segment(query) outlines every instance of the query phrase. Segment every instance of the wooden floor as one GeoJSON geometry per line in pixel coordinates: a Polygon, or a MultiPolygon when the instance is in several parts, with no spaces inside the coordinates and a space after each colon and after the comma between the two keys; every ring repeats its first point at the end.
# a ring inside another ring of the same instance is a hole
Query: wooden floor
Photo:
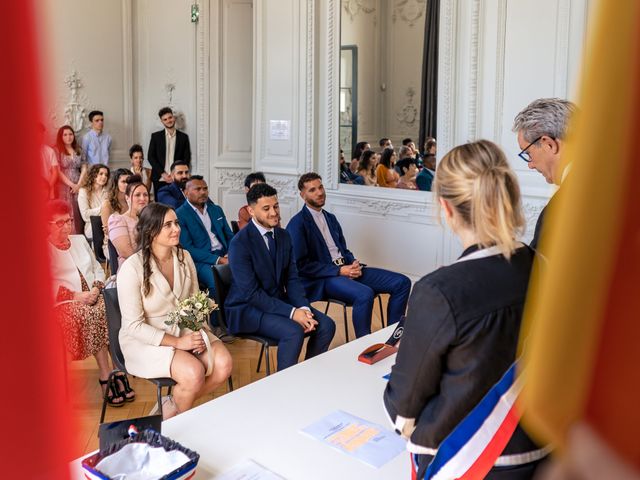
{"type": "MultiPolygon", "coordinates": [[[[69,395],[71,410],[76,420],[77,436],[73,459],[98,448],[98,425],[102,403],[102,395],[98,380],[98,372],[95,359],[91,357],[83,361],[70,362],[68,367],[69,377],[69,395]]],[[[235,390],[266,376],[263,364],[260,373],[256,373],[258,358],[260,351],[259,345],[255,342],[237,339],[233,344],[226,344],[234,360],[232,376],[235,390]]],[[[156,404],[156,391],[154,385],[144,380],[130,377],[130,381],[136,392],[136,400],[118,408],[107,407],[106,422],[147,415],[156,404]]],[[[329,348],[334,348],[345,343],[345,339],[342,307],[332,304],[328,313],[336,322],[336,334],[329,348]]],[[[213,394],[202,398],[196,402],[196,406],[228,393],[226,384],[216,390],[213,394]]],[[[372,330],[376,332],[381,326],[377,302],[373,311],[372,330]]],[[[348,308],[349,338],[354,339],[353,328],[351,324],[351,309],[348,308]]],[[[325,303],[316,303],[314,307],[324,312],[325,303]]],[[[275,350],[271,361],[275,365],[275,350]]],[[[386,298],[383,298],[385,311],[386,317],[386,298]]]]}

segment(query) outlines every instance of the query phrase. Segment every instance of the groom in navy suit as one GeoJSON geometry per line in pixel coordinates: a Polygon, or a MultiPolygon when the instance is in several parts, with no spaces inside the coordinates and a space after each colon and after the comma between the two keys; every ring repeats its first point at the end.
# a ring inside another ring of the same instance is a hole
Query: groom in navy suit
{"type": "Polygon", "coordinates": [[[229,260],[232,276],[232,283],[224,306],[230,333],[254,333],[278,340],[278,371],[296,364],[302,348],[305,335],[309,336],[306,354],[307,359],[327,351],[335,332],[335,325],[332,319],[311,307],[298,276],[291,239],[287,231],[278,227],[280,219],[277,191],[265,182],[253,185],[247,194],[248,209],[252,219],[232,240],[229,247],[229,260]]]}
{"type": "Polygon", "coordinates": [[[208,187],[202,176],[194,175],[186,182],[185,195],[187,200],[176,211],[181,228],[180,237],[180,243],[191,255],[196,267],[199,282],[205,285],[209,291],[209,296],[213,297],[215,287],[211,265],[228,263],[227,253],[230,241],[233,235],[222,208],[214,204],[209,198],[208,187]]]}
{"type": "Polygon", "coordinates": [[[301,176],[297,185],[305,204],[301,211],[292,218],[286,228],[291,236],[297,261],[297,266],[308,296],[311,301],[317,301],[329,298],[337,299],[353,306],[352,318],[356,336],[360,337],[371,333],[371,318],[374,298],[379,293],[390,293],[387,315],[389,324],[397,323],[405,312],[411,287],[410,279],[402,274],[361,264],[347,247],[340,224],[335,216],[323,209],[326,200],[326,196],[321,177],[312,171],[301,176]]]}

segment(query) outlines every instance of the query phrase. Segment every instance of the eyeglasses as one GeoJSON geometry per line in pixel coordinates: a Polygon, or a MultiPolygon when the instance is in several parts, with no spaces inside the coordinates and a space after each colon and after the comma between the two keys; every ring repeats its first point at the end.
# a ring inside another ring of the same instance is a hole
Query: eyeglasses
{"type": "Polygon", "coordinates": [[[541,140],[542,136],[540,136],[533,141],[522,150],[518,155],[521,159],[528,163],[532,161],[531,160],[530,156],[527,152],[528,149],[540,140],[541,140]]]}
{"type": "Polygon", "coordinates": [[[72,218],[70,218],[66,220],[51,221],[48,223],[53,224],[54,224],[59,228],[61,228],[65,226],[65,225],[72,226],[74,221],[72,218]]]}

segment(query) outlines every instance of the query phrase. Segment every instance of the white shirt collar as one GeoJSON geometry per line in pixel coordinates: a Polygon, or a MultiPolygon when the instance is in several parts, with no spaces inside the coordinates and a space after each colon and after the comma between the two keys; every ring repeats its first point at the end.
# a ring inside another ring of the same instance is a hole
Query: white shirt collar
{"type": "MultiPolygon", "coordinates": [[[[205,203],[204,210],[203,212],[202,212],[188,200],[186,200],[188,204],[192,207],[197,214],[202,215],[207,214],[207,206],[205,203]]],[[[186,195],[185,198],[186,199],[186,195]]]]}
{"type": "Polygon", "coordinates": [[[323,211],[322,209],[319,211],[309,207],[309,206],[305,204],[305,207],[312,215],[313,216],[317,218],[324,218],[323,211]]]}
{"type": "Polygon", "coordinates": [[[272,232],[275,230],[272,228],[268,229],[264,227],[260,224],[253,218],[252,217],[252,221],[254,225],[258,230],[261,236],[263,236],[268,232],[272,232]]]}

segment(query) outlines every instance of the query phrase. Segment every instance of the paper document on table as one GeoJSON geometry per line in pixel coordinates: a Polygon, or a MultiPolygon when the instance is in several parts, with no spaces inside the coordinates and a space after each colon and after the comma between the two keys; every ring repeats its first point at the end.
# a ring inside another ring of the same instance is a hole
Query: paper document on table
{"type": "Polygon", "coordinates": [[[381,426],[339,410],[301,430],[302,432],[311,436],[330,446],[358,459],[369,465],[378,468],[394,458],[399,454],[405,451],[406,441],[392,431],[381,426]]]}
{"type": "Polygon", "coordinates": [[[216,480],[285,480],[281,477],[268,470],[252,460],[247,460],[224,473],[215,477],[216,480]]]}

